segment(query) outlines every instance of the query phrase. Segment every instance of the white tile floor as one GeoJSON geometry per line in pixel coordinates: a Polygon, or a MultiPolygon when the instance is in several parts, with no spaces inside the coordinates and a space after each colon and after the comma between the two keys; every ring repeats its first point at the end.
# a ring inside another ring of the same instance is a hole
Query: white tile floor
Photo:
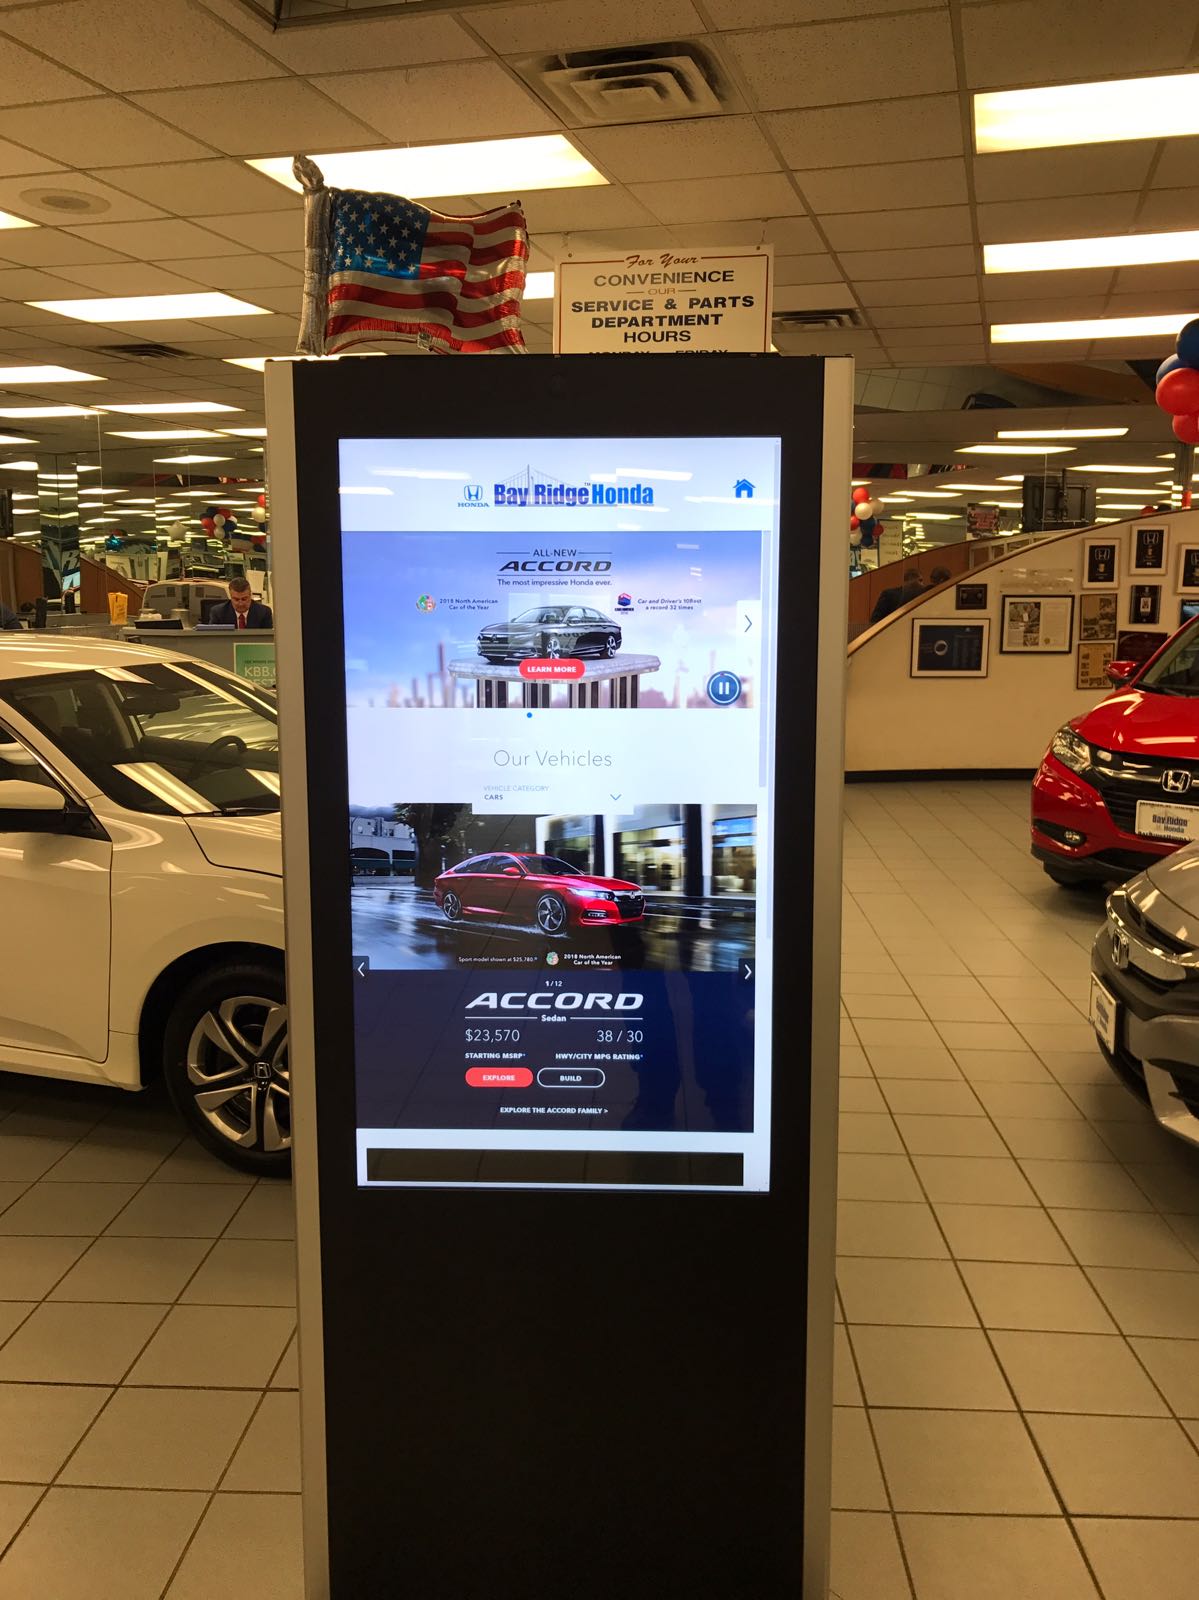
{"type": "MultiPolygon", "coordinates": [[[[1167,1138],[1106,1073],[1086,1026],[1087,950],[1102,898],[1057,890],[1027,856],[1025,784],[851,786],[847,807],[833,1594],[848,1600],[1193,1600],[1199,1574],[1199,1154],[1167,1138]]],[[[245,1182],[185,1141],[163,1100],[0,1077],[0,1600],[301,1600],[291,1204],[288,1186],[245,1182]]]]}
{"type": "Polygon", "coordinates": [[[850,786],[846,802],[841,1154],[834,1497],[834,1595],[843,1600],[1190,1600],[1199,1590],[1199,1153],[1169,1139],[1107,1073],[1086,1023],[1088,944],[1101,915],[1102,895],[1058,890],[1027,855],[1027,785],[1018,782],[850,786]]]}

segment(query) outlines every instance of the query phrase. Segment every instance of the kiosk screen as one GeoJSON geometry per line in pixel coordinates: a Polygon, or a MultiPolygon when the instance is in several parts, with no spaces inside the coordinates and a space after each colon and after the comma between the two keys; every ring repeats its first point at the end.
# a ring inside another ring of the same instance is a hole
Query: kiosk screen
{"type": "Polygon", "coordinates": [[[774,741],[780,442],[777,438],[343,439],[340,460],[348,758],[349,892],[352,907],[358,1183],[763,1191],[769,1189],[774,741]]]}

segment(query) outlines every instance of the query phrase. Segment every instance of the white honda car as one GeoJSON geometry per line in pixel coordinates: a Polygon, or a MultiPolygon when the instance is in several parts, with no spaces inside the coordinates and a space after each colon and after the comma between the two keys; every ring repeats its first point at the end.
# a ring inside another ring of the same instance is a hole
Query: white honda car
{"type": "Polygon", "coordinates": [[[138,1089],[161,1073],[184,1120],[204,1146],[238,1167],[264,1175],[287,1170],[291,1134],[284,971],[277,727],[273,699],[238,677],[173,652],[92,639],[0,635],[0,1069],[138,1089]]]}

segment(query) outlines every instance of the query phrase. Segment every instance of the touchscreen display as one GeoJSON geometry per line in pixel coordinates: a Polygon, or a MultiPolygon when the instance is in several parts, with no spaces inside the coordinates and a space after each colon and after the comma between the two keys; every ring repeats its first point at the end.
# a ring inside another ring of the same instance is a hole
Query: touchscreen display
{"type": "Polygon", "coordinates": [[[397,1185],[766,1191],[770,1183],[771,875],[780,441],[776,438],[346,439],[339,445],[349,791],[347,892],[351,898],[358,1183],[397,1185]]]}

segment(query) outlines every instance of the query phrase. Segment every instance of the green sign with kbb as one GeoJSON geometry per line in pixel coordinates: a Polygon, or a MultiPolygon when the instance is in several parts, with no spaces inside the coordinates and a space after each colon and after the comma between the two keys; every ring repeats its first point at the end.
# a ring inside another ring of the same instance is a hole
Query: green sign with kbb
{"type": "Polygon", "coordinates": [[[234,641],[234,673],[260,686],[274,688],[276,680],[276,655],[274,642],[246,642],[234,641]]]}

